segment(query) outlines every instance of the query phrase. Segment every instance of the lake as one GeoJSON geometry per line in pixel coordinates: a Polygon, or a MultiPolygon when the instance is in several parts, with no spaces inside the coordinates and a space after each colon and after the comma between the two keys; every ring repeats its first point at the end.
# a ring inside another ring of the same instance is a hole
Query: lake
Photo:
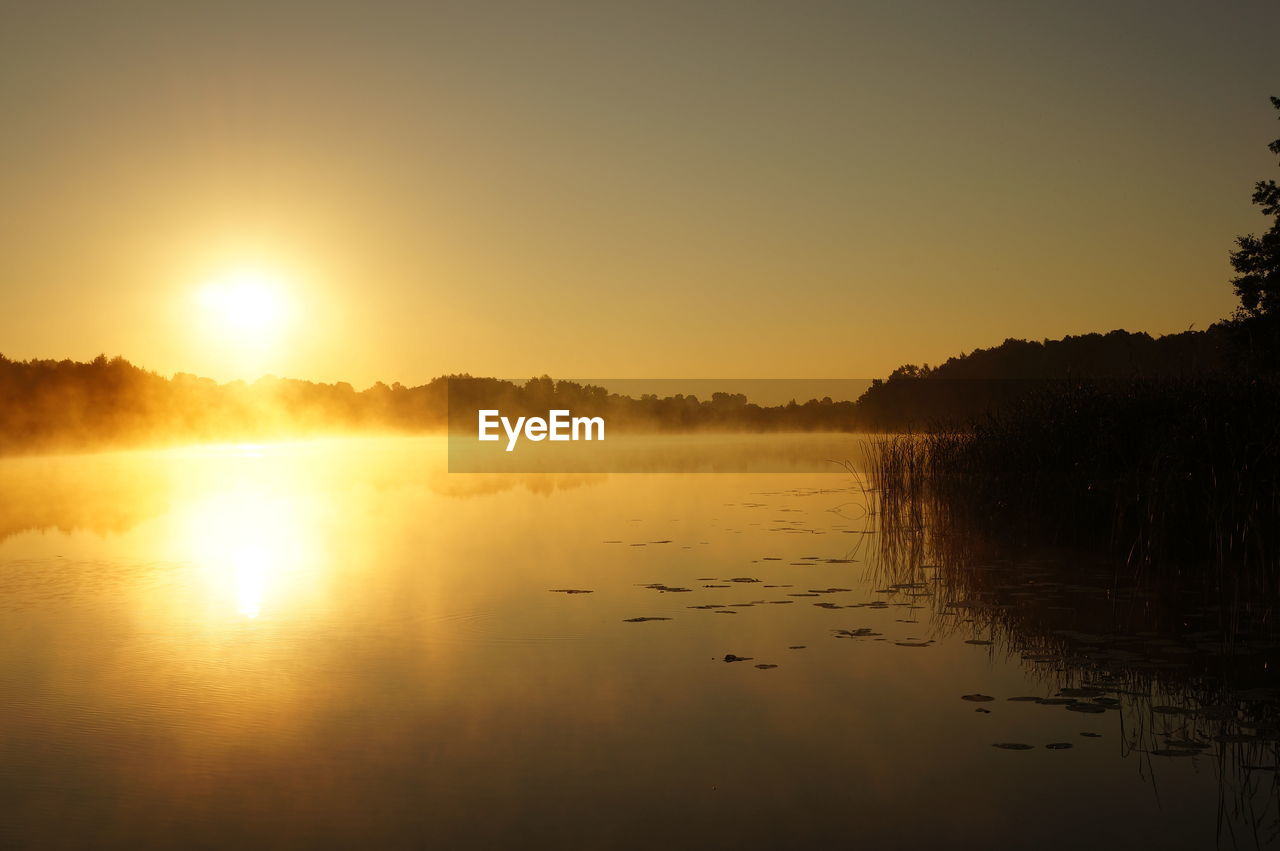
{"type": "Polygon", "coordinates": [[[1107,568],[1051,556],[957,566],[879,527],[865,480],[826,461],[859,458],[858,437],[737,438],[743,454],[795,452],[794,473],[450,475],[442,438],[378,438],[2,460],[0,468],[0,844],[6,847],[823,847],[1205,848],[1267,845],[1276,832],[1276,728],[1255,718],[1269,692],[1240,693],[1240,703],[1208,703],[1229,656],[1236,681],[1272,658],[1266,642],[1221,650],[1221,638],[1161,592],[1118,581],[1107,568]]]}

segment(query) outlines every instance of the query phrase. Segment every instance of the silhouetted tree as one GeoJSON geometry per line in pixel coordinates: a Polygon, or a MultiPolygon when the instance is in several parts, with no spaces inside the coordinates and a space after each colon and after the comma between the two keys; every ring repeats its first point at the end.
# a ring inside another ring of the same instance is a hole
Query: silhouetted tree
{"type": "MultiPolygon", "coordinates": [[[[1275,180],[1263,180],[1256,183],[1252,203],[1261,207],[1262,214],[1275,218],[1270,229],[1259,236],[1249,235],[1237,237],[1237,249],[1231,253],[1231,263],[1237,274],[1232,283],[1241,303],[1241,311],[1248,317],[1280,317],[1280,187],[1275,180]]],[[[1280,138],[1269,144],[1271,152],[1280,156],[1280,138]]],[[[1271,104],[1280,111],[1280,98],[1271,97],[1271,104]]]]}

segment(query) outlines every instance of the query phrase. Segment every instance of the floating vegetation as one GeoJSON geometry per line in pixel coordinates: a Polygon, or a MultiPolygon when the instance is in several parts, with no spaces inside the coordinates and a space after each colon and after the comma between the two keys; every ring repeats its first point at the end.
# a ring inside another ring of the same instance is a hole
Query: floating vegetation
{"type": "Polygon", "coordinates": [[[1179,749],[1199,749],[1209,747],[1208,743],[1190,739],[1185,737],[1174,739],[1175,738],[1166,739],[1166,746],[1179,749]]]}
{"type": "Polygon", "coordinates": [[[593,593],[593,590],[581,589],[548,589],[552,593],[560,593],[572,595],[577,594],[586,594],[593,593]]]}
{"type": "MultiPolygon", "coordinates": [[[[893,616],[849,615],[889,631],[887,636],[869,627],[830,630],[832,637],[912,648],[935,647],[935,653],[914,658],[915,663],[946,667],[954,691],[964,687],[963,666],[987,662],[997,669],[1010,697],[978,693],[957,695],[971,708],[948,723],[962,724],[969,713],[1000,716],[979,722],[992,727],[986,738],[1025,738],[992,745],[1003,750],[1072,750],[1073,736],[1099,740],[1103,729],[1114,748],[1085,745],[1081,755],[1120,762],[1132,756],[1201,756],[1214,762],[1223,786],[1254,773],[1252,784],[1271,784],[1280,762],[1280,690],[1270,688],[1280,659],[1280,642],[1269,622],[1239,627],[1231,603],[1192,587],[1162,589],[1143,575],[1130,576],[1092,559],[1051,553],[1041,560],[1028,559],[1023,551],[998,551],[948,529],[960,552],[930,539],[932,518],[923,514],[905,536],[885,526],[873,541],[828,538],[840,545],[858,544],[837,558],[783,554],[743,558],[739,552],[693,569],[731,573],[748,566],[764,576],[701,577],[690,589],[723,591],[746,583],[783,591],[784,598],[687,607],[730,615],[742,608],[807,602],[816,609],[907,609],[893,616]],[[1087,721],[1058,713],[992,712],[996,701],[1034,704],[1098,716],[1114,710],[1118,718],[1087,721]],[[930,640],[905,635],[916,617],[927,624],[930,640]],[[814,577],[798,576],[788,565],[813,566],[814,577]],[[866,571],[838,567],[856,561],[871,565],[866,571]],[[980,655],[961,649],[961,645],[990,648],[980,655]],[[889,552],[907,538],[912,549],[889,552]],[[855,587],[821,586],[823,579],[855,587]]],[[[767,613],[736,623],[703,625],[737,642],[748,627],[764,653],[770,640],[767,613]]],[[[804,606],[772,619],[790,629],[798,620],[825,627],[842,618],[806,615],[804,606]]],[[[1004,770],[1059,770],[1076,759],[1064,757],[1005,764],[1004,770]]],[[[812,534],[818,531],[779,520],[771,524],[750,524],[752,533],[812,534]]],[[[868,667],[879,677],[911,676],[901,667],[912,659],[881,659],[868,667]]],[[[669,549],[632,558],[651,567],[655,576],[677,568],[662,566],[669,549]]],[[[746,661],[761,671],[779,666],[730,653],[716,661],[746,661]]],[[[870,645],[844,649],[867,661],[884,651],[870,645]]],[[[661,593],[691,590],[662,583],[638,586],[661,593]]],[[[1196,767],[1199,761],[1164,766],[1165,773],[1196,767]]],[[[855,672],[832,670],[833,676],[854,677],[855,672]]],[[[810,663],[831,662],[820,652],[810,663]]],[[[716,523],[718,532],[742,533],[716,523]]],[[[772,647],[783,646],[774,631],[772,647]]],[[[809,645],[789,645],[789,652],[809,645]]]]}
{"type": "Polygon", "coordinates": [[[672,619],[668,617],[655,617],[645,616],[643,617],[637,617],[624,619],[623,622],[632,623],[637,623],[653,621],[668,621],[672,619]]]}

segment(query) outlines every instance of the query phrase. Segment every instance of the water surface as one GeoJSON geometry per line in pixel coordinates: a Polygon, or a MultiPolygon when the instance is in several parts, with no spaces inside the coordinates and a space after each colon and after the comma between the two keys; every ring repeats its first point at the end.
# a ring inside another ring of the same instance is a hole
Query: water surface
{"type": "MultiPolygon", "coordinates": [[[[1209,739],[1186,702],[1158,713],[1160,681],[1102,683],[1119,707],[1083,712],[1009,697],[1050,697],[1108,674],[1081,664],[1079,647],[1115,646],[1084,631],[1082,600],[1107,599],[1106,579],[1053,585],[1044,566],[991,565],[1012,601],[961,588],[911,553],[888,559],[861,480],[818,472],[833,445],[803,446],[811,472],[730,475],[449,475],[441,439],[386,439],[2,460],[0,474],[0,844],[23,847],[424,847],[782,847],[808,844],[876,847],[1209,848],[1266,844],[1274,826],[1274,771],[1262,765],[1240,775],[1226,744],[1209,739]],[[1041,628],[1084,634],[1057,644],[1009,615],[1042,603],[1041,628]],[[1158,756],[1175,736],[1202,736],[1190,755],[1158,756]]],[[[1275,748],[1265,729],[1249,729],[1263,756],[1275,748]]],[[[848,459],[858,456],[855,437],[838,437],[848,459]]]]}

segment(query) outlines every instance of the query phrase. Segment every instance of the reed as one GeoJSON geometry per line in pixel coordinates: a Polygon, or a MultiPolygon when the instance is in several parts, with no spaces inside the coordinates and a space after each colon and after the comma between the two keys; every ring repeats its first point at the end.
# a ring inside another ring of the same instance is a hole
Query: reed
{"type": "Polygon", "coordinates": [[[1115,551],[1137,569],[1209,578],[1245,593],[1279,590],[1280,559],[1280,381],[1255,376],[1244,378],[1200,378],[1046,383],[964,427],[882,437],[871,440],[866,465],[879,494],[879,510],[893,527],[910,528],[929,520],[939,531],[998,536],[1010,544],[1033,544],[1115,551]]]}

